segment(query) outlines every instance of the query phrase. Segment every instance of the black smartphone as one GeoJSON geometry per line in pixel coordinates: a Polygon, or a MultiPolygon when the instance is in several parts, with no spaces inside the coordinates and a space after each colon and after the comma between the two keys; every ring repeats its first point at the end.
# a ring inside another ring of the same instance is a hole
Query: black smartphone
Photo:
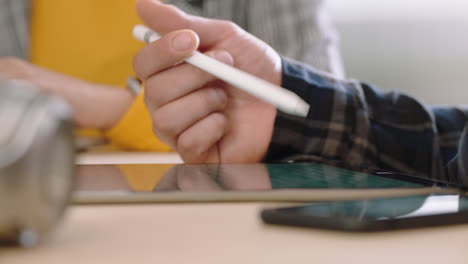
{"type": "Polygon", "coordinates": [[[460,195],[435,195],[428,195],[412,196],[393,198],[381,198],[377,199],[325,202],[303,206],[273,209],[265,209],[261,211],[261,217],[264,222],[270,224],[297,226],[345,231],[357,231],[361,232],[372,231],[380,231],[438,226],[461,224],[468,224],[468,198],[460,195]]]}

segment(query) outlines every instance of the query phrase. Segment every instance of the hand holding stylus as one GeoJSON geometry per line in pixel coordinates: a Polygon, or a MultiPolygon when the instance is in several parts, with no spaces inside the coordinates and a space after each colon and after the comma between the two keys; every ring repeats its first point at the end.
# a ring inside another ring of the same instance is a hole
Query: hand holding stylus
{"type": "Polygon", "coordinates": [[[194,55],[197,50],[206,55],[277,86],[281,85],[281,58],[271,47],[229,22],[190,16],[171,6],[154,1],[140,0],[137,5],[139,13],[144,23],[152,30],[161,34],[161,38],[147,45],[135,56],[134,63],[135,71],[145,84],[145,99],[153,121],[154,130],[157,136],[180,154],[186,163],[219,163],[258,162],[262,160],[271,140],[276,112],[275,106],[245,92],[237,87],[221,81],[214,76],[184,61],[194,55]]]}
{"type": "MultiPolygon", "coordinates": [[[[193,55],[185,59],[185,62],[189,63],[198,68],[205,71],[230,84],[258,98],[274,105],[280,110],[287,113],[301,117],[306,117],[308,113],[310,106],[297,95],[290,91],[249,74],[212,58],[199,52],[195,51],[193,55]]],[[[147,43],[151,43],[162,37],[157,33],[142,25],[135,25],[133,32],[134,37],[139,40],[147,43]]]]}

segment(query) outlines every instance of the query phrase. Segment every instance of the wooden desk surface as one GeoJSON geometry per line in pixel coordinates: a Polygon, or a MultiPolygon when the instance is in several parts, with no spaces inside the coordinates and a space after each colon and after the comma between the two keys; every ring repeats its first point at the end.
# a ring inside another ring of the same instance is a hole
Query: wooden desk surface
{"type": "Polygon", "coordinates": [[[468,225],[411,231],[374,234],[352,234],[308,229],[268,226],[262,224],[257,213],[263,205],[254,203],[240,204],[218,204],[179,204],[123,206],[77,206],[72,208],[59,229],[40,247],[32,249],[0,249],[0,263],[16,264],[27,263],[65,263],[69,264],[78,263],[229,263],[394,263],[468,263],[468,251],[465,244],[468,239],[468,225]]]}
{"type": "MultiPolygon", "coordinates": [[[[53,232],[43,244],[34,249],[0,248],[0,263],[14,264],[95,263],[205,263],[294,263],[422,263],[468,263],[468,255],[466,243],[468,239],[468,225],[374,234],[354,234],[298,228],[267,226],[262,223],[258,215],[260,209],[265,206],[273,206],[256,203],[214,203],[210,204],[164,204],[93,206],[72,206],[60,227],[53,232]]],[[[119,153],[110,154],[94,153],[86,153],[79,156],[79,163],[86,164],[107,163],[170,163],[180,161],[179,156],[172,154],[165,155],[141,153],[137,154],[119,153]]]]}
{"type": "Polygon", "coordinates": [[[77,157],[77,164],[89,164],[87,165],[96,164],[178,164],[183,162],[180,156],[176,153],[163,153],[141,152],[104,152],[96,151],[94,152],[90,152],[80,153],[77,157]]]}

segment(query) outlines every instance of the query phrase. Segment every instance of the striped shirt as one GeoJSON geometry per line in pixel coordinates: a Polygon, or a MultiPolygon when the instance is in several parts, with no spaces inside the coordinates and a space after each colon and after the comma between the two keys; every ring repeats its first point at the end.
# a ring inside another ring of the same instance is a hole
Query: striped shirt
{"type": "Polygon", "coordinates": [[[252,34],[266,42],[282,55],[305,62],[321,70],[329,72],[338,77],[344,77],[344,72],[338,46],[338,37],[325,11],[324,0],[166,0],[165,2],[173,4],[185,11],[195,15],[232,21],[252,34]]]}
{"type": "Polygon", "coordinates": [[[384,93],[367,84],[351,80],[340,80],[306,65],[284,58],[283,63],[283,86],[297,94],[310,104],[311,108],[306,119],[279,113],[276,120],[273,136],[265,161],[317,161],[334,164],[339,164],[356,169],[377,168],[440,180],[468,186],[468,174],[466,168],[468,164],[468,135],[463,131],[468,121],[468,107],[429,107],[408,96],[394,92],[384,93]]]}
{"type": "MultiPolygon", "coordinates": [[[[297,59],[310,64],[318,69],[332,73],[339,77],[343,77],[344,72],[338,46],[338,38],[324,9],[324,0],[166,0],[165,2],[171,3],[192,14],[213,18],[228,20],[232,21],[269,44],[277,51],[285,56],[297,59]]],[[[9,56],[15,56],[26,60],[28,56],[29,18],[30,0],[0,0],[0,57],[9,56]]]]}
{"type": "Polygon", "coordinates": [[[0,57],[13,56],[25,59],[27,58],[29,30],[28,32],[29,10],[28,0],[0,0],[0,57]]]}

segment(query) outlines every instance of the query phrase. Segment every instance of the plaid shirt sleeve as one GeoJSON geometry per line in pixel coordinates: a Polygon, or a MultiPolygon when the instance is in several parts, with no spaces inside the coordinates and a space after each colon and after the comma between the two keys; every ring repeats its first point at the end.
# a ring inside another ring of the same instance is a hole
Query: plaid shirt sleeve
{"type": "Polygon", "coordinates": [[[366,84],[351,80],[340,80],[298,62],[283,58],[283,87],[293,91],[310,104],[311,108],[306,119],[278,112],[271,143],[264,161],[316,161],[330,163],[338,163],[353,168],[360,169],[372,167],[452,182],[447,172],[447,164],[456,157],[458,142],[468,117],[468,111],[458,108],[429,108],[411,97],[394,92],[384,93],[366,84]]]}

